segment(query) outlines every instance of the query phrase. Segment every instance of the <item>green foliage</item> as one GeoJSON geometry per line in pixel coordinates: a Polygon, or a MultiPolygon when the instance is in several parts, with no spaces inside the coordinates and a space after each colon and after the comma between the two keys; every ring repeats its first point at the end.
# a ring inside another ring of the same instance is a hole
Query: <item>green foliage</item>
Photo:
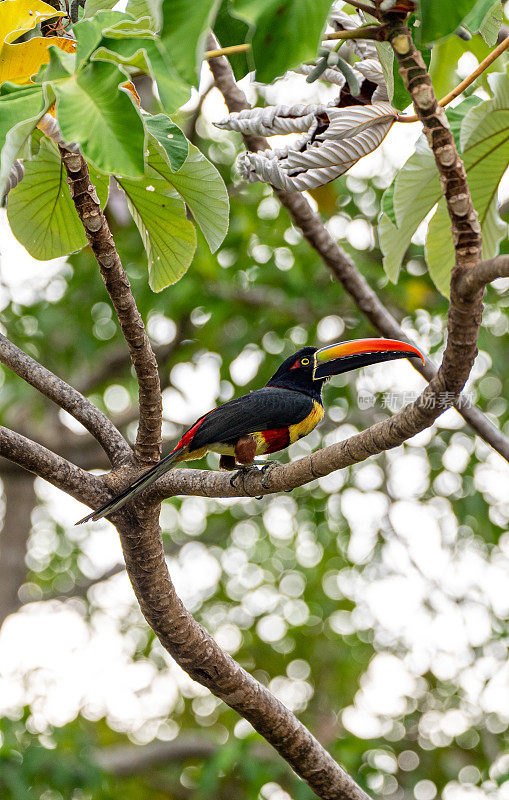
{"type": "Polygon", "coordinates": [[[196,235],[194,227],[186,218],[185,206],[168,182],[149,169],[146,176],[142,180],[136,181],[121,178],[117,179],[127,198],[129,209],[140,232],[147,255],[150,285],[154,291],[159,291],[178,280],[185,272],[191,263],[196,246],[196,235]]]}
{"type": "Polygon", "coordinates": [[[163,19],[161,33],[161,42],[171,62],[181,77],[189,84],[197,85],[199,78],[205,43],[208,28],[212,26],[219,4],[220,0],[200,0],[199,4],[190,0],[163,0],[162,7],[163,19]]]}
{"type": "MultiPolygon", "coordinates": [[[[35,259],[48,260],[77,251],[87,244],[86,235],[69,193],[66,181],[66,174],[57,148],[50,142],[42,140],[39,151],[34,158],[26,163],[24,179],[9,193],[8,204],[8,218],[13,233],[35,259]]],[[[99,194],[101,205],[106,202],[108,194],[108,182],[96,173],[92,172],[92,178],[99,194]]]]}
{"type": "Polygon", "coordinates": [[[330,7],[330,0],[235,0],[232,8],[235,14],[250,24],[252,32],[250,38],[257,79],[262,82],[268,83],[292,67],[314,58],[318,48],[320,34],[324,27],[324,22],[330,7]]]}
{"type": "Polygon", "coordinates": [[[4,83],[0,91],[0,155],[1,159],[0,176],[0,195],[4,193],[7,180],[14,162],[23,149],[37,123],[49,107],[49,103],[39,86],[17,87],[12,84],[4,83]]]}
{"type": "Polygon", "coordinates": [[[178,126],[174,124],[167,115],[161,114],[147,117],[145,124],[148,131],[159,143],[165,151],[172,171],[178,171],[185,162],[189,152],[189,145],[186,138],[178,126]]]}
{"type": "Polygon", "coordinates": [[[185,201],[199,226],[212,252],[216,251],[222,242],[228,229],[229,205],[227,190],[221,177],[217,170],[203,154],[194,146],[190,144],[188,157],[181,168],[176,172],[172,173],[168,171],[166,164],[155,150],[149,156],[149,166],[171,183],[185,201]]]}
{"type": "Polygon", "coordinates": [[[458,0],[452,3],[444,3],[439,0],[421,0],[419,5],[421,25],[419,33],[422,43],[429,45],[453,33],[462,23],[474,33],[483,29],[491,42],[493,34],[492,29],[498,16],[500,5],[499,0],[477,0],[473,7],[471,0],[458,0]]]}
{"type": "Polygon", "coordinates": [[[52,84],[57,100],[57,120],[65,140],[79,142],[85,156],[102,171],[130,177],[143,176],[144,167],[143,154],[145,134],[142,121],[131,100],[119,87],[126,78],[115,65],[97,62],[88,65],[78,74],[52,84]]]}
{"type": "MultiPolygon", "coordinates": [[[[481,102],[475,97],[468,98],[459,106],[447,113],[458,147],[460,144],[474,206],[478,213],[483,235],[483,256],[489,259],[497,254],[500,241],[506,229],[499,217],[497,209],[497,189],[509,162],[509,139],[508,134],[509,104],[507,72],[493,75],[489,78],[494,94],[493,99],[481,102]]],[[[441,191],[433,155],[423,138],[415,151],[395,178],[393,188],[383,204],[383,212],[379,221],[380,244],[384,255],[384,269],[391,280],[396,282],[405,253],[416,230],[425,217],[440,199],[441,191]],[[393,209],[393,215],[386,213],[391,205],[393,209]]],[[[454,253],[445,204],[442,200],[427,233],[426,250],[430,273],[438,289],[447,296],[451,269],[454,262],[454,253]]]]}

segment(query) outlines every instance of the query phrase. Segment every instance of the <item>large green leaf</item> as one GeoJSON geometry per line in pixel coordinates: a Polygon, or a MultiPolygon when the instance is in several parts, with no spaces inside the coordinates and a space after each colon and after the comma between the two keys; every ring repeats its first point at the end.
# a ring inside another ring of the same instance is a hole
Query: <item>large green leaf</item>
{"type": "Polygon", "coordinates": [[[475,5],[471,12],[463,19],[463,24],[473,33],[479,32],[490,47],[493,47],[496,43],[501,24],[503,20],[503,10],[501,0],[479,0],[475,5]]]}
{"type": "Polygon", "coordinates": [[[198,85],[207,31],[213,24],[220,0],[202,0],[198,3],[194,0],[163,0],[162,9],[163,20],[161,34],[161,42],[172,64],[180,76],[189,84],[198,85]]]}
{"type": "Polygon", "coordinates": [[[125,193],[130,211],[139,230],[148,258],[149,282],[153,291],[159,291],[179,280],[188,268],[192,260],[196,246],[196,232],[194,226],[186,217],[185,205],[168,181],[149,167],[146,174],[142,180],[116,179],[125,193]]]}
{"type": "Polygon", "coordinates": [[[180,79],[159,43],[154,41],[146,40],[142,43],[137,39],[114,39],[106,37],[102,40],[101,45],[92,56],[92,60],[103,61],[113,63],[143,71],[155,80],[162,107],[168,113],[172,113],[189,99],[191,92],[191,87],[180,79]]]}
{"type": "Polygon", "coordinates": [[[119,0],[87,0],[84,13],[85,18],[92,18],[99,12],[105,10],[109,10],[113,8],[119,0]]]}
{"type": "MultiPolygon", "coordinates": [[[[248,42],[249,30],[249,25],[243,20],[235,16],[232,12],[232,5],[231,0],[224,0],[221,5],[215,19],[214,26],[214,31],[222,47],[248,42]]],[[[228,57],[237,81],[243,78],[250,70],[250,66],[249,53],[232,53],[228,57]]]]}
{"type": "Polygon", "coordinates": [[[178,171],[187,158],[189,151],[189,144],[185,136],[179,127],[165,114],[159,114],[145,117],[145,126],[151,135],[156,139],[166,152],[172,171],[178,171]]]}
{"type": "Polygon", "coordinates": [[[161,21],[161,0],[128,0],[126,11],[132,15],[135,20],[145,17],[148,17],[151,21],[151,27],[155,30],[159,29],[161,21]]]}
{"type": "Polygon", "coordinates": [[[222,242],[228,230],[229,210],[229,203],[227,191],[221,176],[216,169],[197,148],[190,144],[188,157],[178,172],[173,173],[159,148],[151,148],[148,160],[149,166],[160,176],[171,183],[187,204],[207,241],[212,252],[215,252],[222,242]]]}
{"type": "MultiPolygon", "coordinates": [[[[25,174],[23,179],[8,195],[7,214],[11,228],[15,236],[33,257],[42,260],[47,260],[77,251],[88,243],[83,226],[78,216],[66,182],[66,173],[56,147],[46,139],[42,139],[38,153],[33,160],[25,161],[25,174]]],[[[108,181],[92,172],[91,177],[98,192],[100,202],[103,207],[107,198],[108,181]]]]}
{"type": "Polygon", "coordinates": [[[421,25],[419,30],[421,42],[428,45],[452,33],[459,27],[463,20],[472,10],[472,4],[471,0],[454,0],[454,2],[439,0],[421,0],[419,4],[421,21],[421,25]]]}
{"type": "MultiPolygon", "coordinates": [[[[396,282],[404,256],[414,234],[421,223],[441,196],[441,190],[433,155],[423,135],[417,142],[415,153],[407,160],[404,166],[398,173],[391,187],[385,191],[382,202],[382,211],[378,228],[381,248],[384,255],[383,262],[385,271],[392,282],[396,282]]],[[[453,135],[459,146],[460,129],[461,123],[470,109],[480,102],[478,98],[473,97],[467,99],[454,109],[448,110],[447,114],[453,135]]]]}
{"type": "MultiPolygon", "coordinates": [[[[509,162],[509,65],[505,73],[498,73],[488,77],[494,93],[493,99],[483,102],[470,98],[448,113],[452,131],[462,143],[463,157],[474,207],[478,213],[483,235],[483,258],[490,258],[496,254],[505,229],[497,214],[497,188],[509,162]]],[[[418,226],[442,196],[432,152],[422,137],[416,150],[396,177],[392,196],[384,197],[383,212],[379,222],[379,234],[381,247],[384,254],[384,267],[390,279],[396,281],[405,252],[418,226]]],[[[440,291],[447,293],[448,278],[454,259],[449,229],[450,225],[445,222],[446,206],[441,202],[428,230],[426,250],[431,260],[430,273],[440,291]]]]}
{"type": "Polygon", "coordinates": [[[39,120],[50,106],[50,101],[46,99],[41,86],[29,86],[22,88],[4,84],[0,98],[0,156],[1,160],[0,179],[0,198],[5,190],[7,180],[14,162],[39,120]]]}
{"type": "Polygon", "coordinates": [[[77,75],[55,82],[53,86],[57,101],[57,119],[65,140],[78,142],[85,156],[104,172],[136,177],[144,173],[144,128],[140,117],[126,93],[119,89],[119,84],[125,81],[125,77],[115,65],[99,62],[92,62],[77,75]]]}
{"type": "Polygon", "coordinates": [[[252,26],[251,42],[257,80],[267,83],[296,65],[315,58],[320,41],[320,34],[324,27],[331,4],[329,0],[234,0],[233,7],[235,14],[244,19],[252,26]]]}
{"type": "Polygon", "coordinates": [[[443,295],[448,296],[449,292],[451,270],[455,260],[455,255],[451,230],[451,222],[444,197],[442,197],[428,227],[425,250],[426,260],[430,276],[436,286],[443,295]]]}

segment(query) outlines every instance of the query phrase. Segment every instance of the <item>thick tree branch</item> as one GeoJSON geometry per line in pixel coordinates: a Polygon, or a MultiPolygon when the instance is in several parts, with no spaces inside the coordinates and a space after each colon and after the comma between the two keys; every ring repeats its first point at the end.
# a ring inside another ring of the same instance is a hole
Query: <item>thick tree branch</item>
{"type": "Polygon", "coordinates": [[[509,277],[509,255],[501,255],[499,256],[482,262],[477,265],[466,273],[463,273],[458,279],[458,283],[457,290],[460,295],[467,300],[473,297],[480,291],[484,289],[487,284],[499,278],[509,277]]]}
{"type": "Polygon", "coordinates": [[[27,570],[25,559],[27,542],[31,528],[31,512],[36,504],[36,498],[34,488],[34,476],[25,472],[17,475],[2,475],[2,481],[4,493],[5,511],[0,538],[0,627],[5,618],[19,608],[20,602],[18,595],[19,588],[24,583],[27,570]]]}
{"type": "Polygon", "coordinates": [[[2,334],[0,334],[0,361],[10,368],[16,374],[74,417],[78,421],[91,433],[107,454],[113,466],[117,466],[131,457],[132,453],[131,448],[122,435],[108,418],[93,404],[85,397],[13,344],[2,334]]]}
{"type": "Polygon", "coordinates": [[[158,521],[159,508],[138,502],[135,512],[124,509],[116,515],[116,523],[121,539],[127,570],[143,614],[163,645],[178,663],[192,678],[208,688],[218,697],[244,717],[281,755],[322,800],[368,800],[366,793],[346,774],[298,719],[264,687],[235,662],[194,619],[177,596],[167,568],[158,521]]]}
{"type": "MultiPolygon", "coordinates": [[[[275,194],[288,211],[295,225],[300,228],[304,236],[323,261],[330,271],[352,298],[355,303],[379,332],[385,337],[401,339],[415,345],[403,331],[394,316],[390,313],[358,270],[350,256],[341,248],[325,227],[318,213],[314,212],[306,198],[299,193],[274,190],[275,194]]],[[[507,460],[509,460],[509,439],[478,409],[465,398],[460,396],[453,402],[457,410],[479,435],[507,460]]],[[[210,65],[216,84],[223,95],[228,108],[232,112],[249,108],[249,104],[243,92],[236,83],[230,65],[225,57],[213,59],[210,65]]],[[[245,136],[244,140],[249,150],[266,150],[269,146],[266,138],[254,136],[245,136]]],[[[436,375],[436,370],[428,357],[425,364],[416,361],[411,364],[429,381],[436,375]]],[[[214,36],[209,35],[208,47],[217,47],[218,43],[214,36]]]]}
{"type": "Polygon", "coordinates": [[[122,266],[106,219],[100,207],[96,193],[90,179],[87,163],[80,153],[59,144],[60,153],[68,176],[68,182],[74,204],[85,229],[88,240],[98,262],[105,285],[116,312],[137,376],[139,387],[139,408],[140,416],[134,455],[145,465],[160,459],[161,441],[162,411],[161,391],[157,363],[142,319],[135,302],[127,275],[122,266]]]}
{"type": "Polygon", "coordinates": [[[23,436],[0,425],[0,455],[53,484],[58,488],[74,497],[81,502],[94,507],[104,502],[107,498],[107,493],[102,479],[92,475],[42,446],[23,436]]]}

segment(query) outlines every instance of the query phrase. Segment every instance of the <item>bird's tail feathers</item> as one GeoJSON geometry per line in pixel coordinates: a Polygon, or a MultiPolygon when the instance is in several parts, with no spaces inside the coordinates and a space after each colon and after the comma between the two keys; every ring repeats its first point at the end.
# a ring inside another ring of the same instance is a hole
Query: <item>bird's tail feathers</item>
{"type": "Polygon", "coordinates": [[[184,446],[175,449],[159,462],[134,481],[132,483],[102,506],[74,524],[79,525],[91,521],[96,521],[107,515],[113,513],[155,481],[174,466],[182,455],[188,448],[184,446]]]}

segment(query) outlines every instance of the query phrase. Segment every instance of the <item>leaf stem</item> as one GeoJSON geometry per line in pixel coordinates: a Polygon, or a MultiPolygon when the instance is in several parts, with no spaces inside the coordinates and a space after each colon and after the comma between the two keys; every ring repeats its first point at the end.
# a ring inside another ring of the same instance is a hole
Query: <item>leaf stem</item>
{"type": "MultiPolygon", "coordinates": [[[[451,101],[457,97],[467,88],[509,47],[509,35],[481,62],[475,70],[451,91],[440,100],[438,105],[445,108],[451,101]]],[[[396,122],[411,123],[418,121],[418,115],[403,116],[397,116],[396,122]]]]}
{"type": "MultiPolygon", "coordinates": [[[[329,40],[342,40],[368,38],[378,39],[379,33],[379,29],[383,26],[375,26],[371,25],[348,30],[324,34],[321,38],[322,41],[329,40]]],[[[251,49],[250,43],[242,43],[221,48],[205,51],[204,56],[205,60],[209,60],[215,58],[248,51],[251,49]]]]}
{"type": "Polygon", "coordinates": [[[348,4],[373,16],[378,16],[379,14],[378,10],[375,6],[371,6],[366,3],[360,2],[360,0],[348,0],[348,4]]]}

